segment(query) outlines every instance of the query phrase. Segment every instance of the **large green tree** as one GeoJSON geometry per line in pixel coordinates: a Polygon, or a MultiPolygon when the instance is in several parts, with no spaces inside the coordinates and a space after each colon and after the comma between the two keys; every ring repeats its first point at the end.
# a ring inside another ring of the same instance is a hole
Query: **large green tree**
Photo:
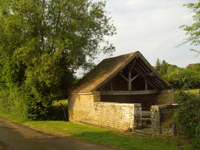
{"type": "MultiPolygon", "coordinates": [[[[184,44],[188,42],[191,42],[191,45],[198,46],[200,45],[200,2],[196,3],[192,3],[186,4],[183,5],[188,7],[187,8],[193,9],[192,10],[194,13],[193,17],[194,23],[191,25],[182,25],[179,27],[186,31],[186,35],[190,36],[187,38],[186,39],[183,43],[184,44]]],[[[194,51],[198,53],[198,55],[200,54],[200,50],[195,49],[191,49],[189,50],[194,51]]]]}
{"type": "MultiPolygon", "coordinates": [[[[17,101],[23,98],[28,106],[27,110],[29,114],[37,114],[43,107],[49,107],[52,105],[52,101],[57,99],[66,98],[67,90],[72,86],[74,78],[73,73],[80,67],[86,68],[91,66],[88,60],[93,60],[100,52],[111,54],[114,50],[114,46],[104,39],[104,36],[112,36],[115,32],[115,27],[110,22],[111,18],[108,17],[105,9],[105,2],[93,2],[89,0],[2,0],[0,3],[0,70],[0,86],[5,99],[6,98],[10,101],[17,101]],[[100,46],[103,41],[104,47],[100,46]]],[[[9,108],[11,104],[7,101],[4,106],[9,108]]]]}

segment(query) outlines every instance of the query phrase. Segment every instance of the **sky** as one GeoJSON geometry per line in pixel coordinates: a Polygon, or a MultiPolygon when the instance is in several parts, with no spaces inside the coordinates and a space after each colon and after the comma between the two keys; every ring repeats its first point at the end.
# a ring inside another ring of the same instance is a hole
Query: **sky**
{"type": "MultiPolygon", "coordinates": [[[[113,23],[116,27],[117,31],[117,35],[110,37],[105,37],[116,47],[116,51],[114,52],[112,57],[129,53],[137,51],[140,51],[147,60],[154,67],[158,57],[160,61],[165,60],[167,63],[172,64],[185,68],[188,64],[193,63],[199,63],[200,56],[196,57],[197,53],[190,51],[190,48],[195,48],[188,43],[176,48],[175,47],[182,43],[187,37],[185,34],[186,32],[182,29],[178,27],[183,24],[191,25],[193,21],[192,15],[194,15],[193,11],[182,4],[195,3],[199,0],[122,0],[107,0],[105,10],[110,12],[109,16],[112,17],[113,23]]],[[[95,62],[97,64],[108,56],[104,55],[100,55],[95,62]]]]}

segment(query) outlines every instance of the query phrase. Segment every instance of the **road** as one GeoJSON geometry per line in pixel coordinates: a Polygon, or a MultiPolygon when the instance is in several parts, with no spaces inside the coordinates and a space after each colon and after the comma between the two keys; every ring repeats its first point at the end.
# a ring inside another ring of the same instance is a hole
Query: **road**
{"type": "Polygon", "coordinates": [[[41,131],[42,130],[35,129],[19,123],[5,119],[5,118],[0,117],[0,140],[1,140],[12,149],[15,150],[117,150],[115,149],[107,146],[81,141],[78,140],[71,137],[45,132],[41,131]]]}

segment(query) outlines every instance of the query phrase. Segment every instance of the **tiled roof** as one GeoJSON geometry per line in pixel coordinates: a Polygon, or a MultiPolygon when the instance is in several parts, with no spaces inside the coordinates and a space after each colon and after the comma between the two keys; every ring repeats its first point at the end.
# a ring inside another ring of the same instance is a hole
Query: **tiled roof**
{"type": "Polygon", "coordinates": [[[189,64],[186,68],[186,69],[190,67],[194,67],[195,64],[189,64]]]}

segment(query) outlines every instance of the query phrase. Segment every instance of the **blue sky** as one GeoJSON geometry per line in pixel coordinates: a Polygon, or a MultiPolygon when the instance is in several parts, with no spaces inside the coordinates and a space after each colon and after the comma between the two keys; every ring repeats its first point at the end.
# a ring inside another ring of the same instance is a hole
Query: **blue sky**
{"type": "MultiPolygon", "coordinates": [[[[180,67],[186,67],[190,63],[200,63],[199,58],[200,56],[196,58],[196,53],[189,50],[193,47],[189,43],[176,48],[175,47],[183,42],[183,40],[187,37],[184,30],[179,28],[180,25],[185,24],[191,25],[193,22],[192,15],[194,15],[192,11],[188,8],[182,5],[189,3],[197,3],[199,0],[122,0],[106,0],[106,11],[110,12],[109,16],[112,17],[113,23],[117,29],[117,34],[112,37],[106,37],[109,41],[115,45],[116,49],[112,56],[116,56],[136,51],[140,51],[153,67],[158,57],[161,61],[164,60],[170,64],[174,64],[180,67]]],[[[102,54],[95,62],[98,64],[100,61],[108,57],[102,54]]]]}

